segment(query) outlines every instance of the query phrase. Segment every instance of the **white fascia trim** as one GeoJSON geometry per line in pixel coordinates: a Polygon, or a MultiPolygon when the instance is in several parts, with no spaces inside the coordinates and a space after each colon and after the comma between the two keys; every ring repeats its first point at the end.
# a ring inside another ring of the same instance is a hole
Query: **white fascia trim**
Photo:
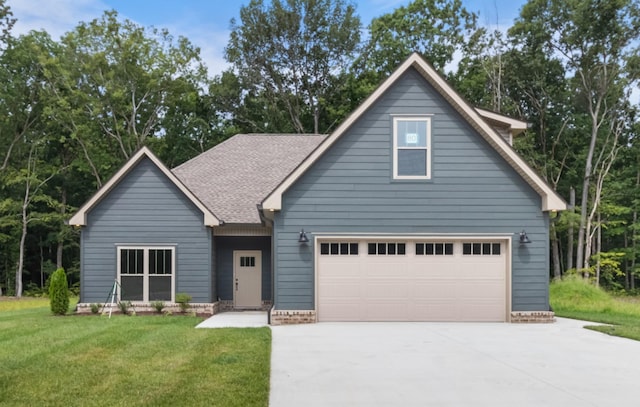
{"type": "Polygon", "coordinates": [[[401,64],[363,103],[292,172],[265,199],[262,204],[263,212],[282,210],[282,195],[311,165],[317,161],[356,120],[370,108],[372,104],[404,74],[409,68],[413,67],[465,117],[470,123],[523,178],[541,197],[541,210],[546,211],[558,211],[567,209],[567,204],[508,144],[487,122],[483,120],[477,110],[472,107],[417,53],[413,53],[410,57],[401,64]]]}
{"type": "Polygon", "coordinates": [[[475,111],[483,117],[490,120],[497,122],[502,123],[510,129],[512,135],[516,135],[528,129],[530,125],[526,122],[509,117],[502,114],[475,107],[475,111]]]}
{"type": "Polygon", "coordinates": [[[109,193],[139,162],[144,157],[149,158],[189,200],[201,210],[204,216],[203,222],[205,226],[216,226],[220,225],[220,221],[185,185],[146,147],[142,147],[139,151],[135,153],[119,171],[105,184],[69,219],[68,223],[73,226],[86,226],[87,213],[109,193]]]}

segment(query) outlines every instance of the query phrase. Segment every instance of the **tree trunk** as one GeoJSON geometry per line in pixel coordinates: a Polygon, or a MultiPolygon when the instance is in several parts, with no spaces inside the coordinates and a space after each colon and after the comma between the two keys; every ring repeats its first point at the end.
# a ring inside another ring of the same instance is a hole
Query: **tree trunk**
{"type": "MultiPolygon", "coordinates": [[[[574,244],[574,233],[573,222],[570,222],[567,233],[568,234],[567,239],[567,270],[573,269],[574,244]]],[[[575,190],[572,186],[570,189],[570,197],[569,208],[573,214],[575,211],[575,190]]]]}
{"type": "Polygon", "coordinates": [[[588,202],[593,159],[598,133],[598,121],[599,108],[595,109],[591,107],[591,118],[592,122],[590,143],[586,160],[583,180],[581,204],[580,223],[578,234],[576,268],[584,270],[583,275],[586,278],[590,277],[586,269],[588,266],[585,261],[585,241],[590,237],[586,234],[587,224],[587,220],[589,201],[588,202]]]}
{"type": "Polygon", "coordinates": [[[18,266],[16,271],[15,290],[15,296],[19,298],[22,296],[23,287],[22,282],[22,277],[24,264],[25,248],[25,244],[27,233],[27,227],[28,221],[27,214],[28,196],[29,184],[27,184],[27,191],[25,194],[25,200],[22,209],[22,228],[19,249],[19,255],[18,266]]]}
{"type": "MultiPolygon", "coordinates": [[[[597,226],[596,243],[596,252],[601,253],[602,246],[601,237],[601,229],[602,231],[601,222],[601,215],[598,210],[597,222],[598,222],[597,226]]],[[[601,271],[600,264],[601,266],[600,257],[598,255],[596,266],[596,286],[599,286],[601,271]]]]}

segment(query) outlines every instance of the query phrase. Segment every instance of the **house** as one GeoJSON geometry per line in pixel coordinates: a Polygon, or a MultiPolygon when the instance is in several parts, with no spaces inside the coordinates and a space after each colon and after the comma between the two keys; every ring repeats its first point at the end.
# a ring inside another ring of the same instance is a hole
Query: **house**
{"type": "Polygon", "coordinates": [[[511,149],[512,138],[526,129],[526,123],[470,106],[427,62],[414,53],[330,135],[237,135],[176,168],[169,171],[146,147],[141,150],[69,220],[81,229],[81,305],[104,301],[115,281],[121,285],[120,298],[145,303],[158,300],[173,302],[178,291],[191,294],[194,303],[209,304],[216,309],[269,309],[272,324],[324,321],[552,321],[549,305],[549,213],[566,209],[566,203],[511,149]]]}

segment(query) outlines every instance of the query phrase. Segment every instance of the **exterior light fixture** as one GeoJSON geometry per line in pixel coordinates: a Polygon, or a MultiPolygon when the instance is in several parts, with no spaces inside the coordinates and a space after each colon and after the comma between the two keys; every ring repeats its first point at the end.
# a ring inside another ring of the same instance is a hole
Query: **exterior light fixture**
{"type": "Polygon", "coordinates": [[[308,243],[309,241],[309,240],[305,232],[304,233],[304,229],[302,229],[299,234],[299,237],[298,242],[302,244],[304,243],[308,243]]]}
{"type": "Polygon", "coordinates": [[[524,229],[520,232],[519,237],[520,244],[527,244],[531,243],[531,241],[527,235],[525,230],[524,229]]]}

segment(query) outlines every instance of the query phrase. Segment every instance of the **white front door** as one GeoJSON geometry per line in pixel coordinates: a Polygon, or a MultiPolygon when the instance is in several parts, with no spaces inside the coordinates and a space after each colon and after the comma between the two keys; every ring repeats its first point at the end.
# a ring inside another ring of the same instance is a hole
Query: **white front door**
{"type": "Polygon", "coordinates": [[[261,251],[234,251],[234,306],[237,308],[261,308],[261,278],[262,274],[261,259],[261,251]]]}

